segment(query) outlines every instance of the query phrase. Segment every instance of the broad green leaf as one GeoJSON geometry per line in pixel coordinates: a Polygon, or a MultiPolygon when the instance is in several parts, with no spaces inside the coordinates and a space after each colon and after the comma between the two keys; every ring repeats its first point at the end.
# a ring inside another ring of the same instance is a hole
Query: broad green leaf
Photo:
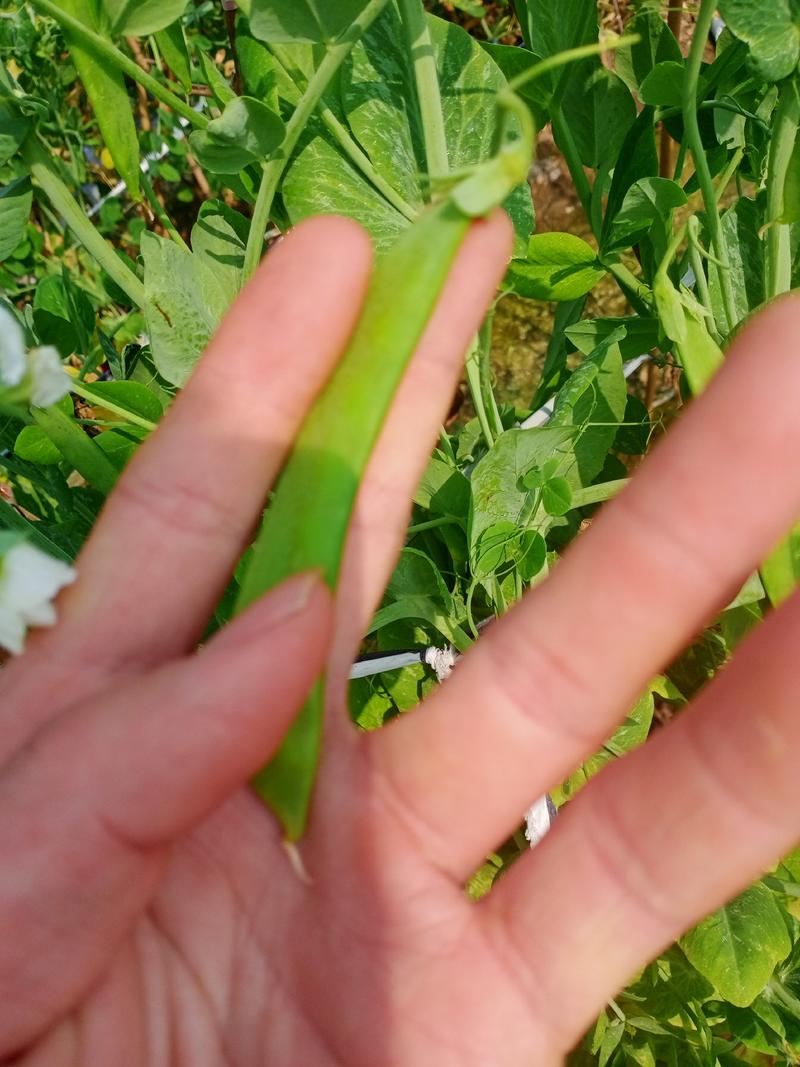
{"type": "Polygon", "coordinates": [[[800,5],[794,0],[720,0],[720,11],[732,33],[750,46],[750,59],[755,70],[765,81],[776,82],[790,75],[797,67],[800,56],[800,5]]]}
{"type": "Polygon", "coordinates": [[[760,1020],[753,1011],[726,1004],[725,1013],[728,1028],[732,1036],[739,1041],[749,1049],[766,1054],[772,1053],[776,1051],[777,1044],[773,1038],[767,1036],[760,1020]]]}
{"type": "MultiPolygon", "coordinates": [[[[403,31],[394,8],[391,4],[355,47],[341,77],[341,101],[347,125],[380,177],[390,185],[413,212],[421,210],[430,195],[425,170],[424,141],[416,102],[414,77],[403,42],[403,31]]],[[[443,90],[442,103],[450,166],[460,171],[492,156],[496,120],[493,97],[507,83],[500,69],[472,38],[458,26],[430,16],[429,24],[443,90]]],[[[324,210],[346,214],[367,226],[379,250],[386,249],[409,220],[385,199],[341,151],[320,126],[310,126],[309,134],[289,169],[283,187],[284,202],[293,223],[324,210]]],[[[522,255],[522,239],[526,241],[533,227],[533,207],[527,183],[516,190],[504,205],[514,221],[522,255]]]]}
{"type": "Polygon", "coordinates": [[[189,143],[191,150],[203,168],[213,174],[228,175],[236,175],[255,161],[254,155],[246,149],[240,147],[234,143],[224,142],[213,137],[205,130],[194,130],[189,137],[189,143]]]}
{"type": "Polygon", "coordinates": [[[691,390],[695,396],[702,392],[719,369],[724,361],[723,353],[710,335],[705,325],[688,308],[684,307],[685,337],[683,341],[676,343],[676,349],[680,365],[682,366],[691,390]]]}
{"type": "Polygon", "coordinates": [[[36,422],[71,467],[78,472],[96,489],[105,495],[111,492],[117,480],[118,471],[110,462],[103,452],[75,421],[54,405],[47,409],[31,409],[36,422]]]}
{"type": "Polygon", "coordinates": [[[531,50],[542,58],[546,58],[571,48],[596,41],[598,32],[597,0],[560,0],[555,4],[550,0],[527,0],[526,6],[528,43],[531,50]]]}
{"type": "Polygon", "coordinates": [[[15,100],[2,96],[0,100],[0,166],[16,153],[32,128],[32,124],[29,118],[22,114],[15,100]]]}
{"type": "Polygon", "coordinates": [[[512,260],[506,280],[518,295],[532,299],[564,301],[573,300],[588,293],[605,275],[605,269],[598,261],[596,252],[582,239],[570,233],[542,233],[530,237],[526,260],[512,260]]]}
{"type": "MultiPolygon", "coordinates": [[[[528,71],[534,65],[541,61],[541,57],[524,48],[481,41],[481,47],[486,51],[509,81],[528,71]]],[[[543,129],[549,120],[548,106],[552,94],[545,79],[537,78],[522,85],[517,91],[529,106],[538,129],[543,129]]]]}
{"type": "Polygon", "coordinates": [[[604,252],[622,249],[634,245],[653,227],[661,224],[665,230],[670,231],[672,212],[688,202],[686,194],[678,183],[663,177],[645,177],[634,183],[627,192],[620,208],[613,221],[607,245],[604,245],[604,252]]]}
{"type": "MultiPolygon", "coordinates": [[[[104,58],[97,55],[78,35],[65,30],[64,34],[79,75],[88,95],[105,144],[121,177],[127,183],[129,195],[138,200],[140,186],[139,177],[140,153],[133,111],[123,75],[104,58]]],[[[60,7],[95,32],[103,32],[94,14],[92,0],[55,0],[60,7]]]]}
{"type": "Polygon", "coordinates": [[[618,159],[624,141],[637,117],[636,106],[629,89],[619,77],[596,60],[581,63],[568,81],[562,104],[564,120],[570,131],[583,164],[594,169],[610,165],[618,159]]]}
{"type": "Polygon", "coordinates": [[[613,446],[614,451],[626,455],[643,455],[647,450],[652,429],[650,417],[647,407],[637,396],[631,394],[627,397],[625,411],[622,422],[614,439],[613,446]]]}
{"type": "Polygon", "coordinates": [[[650,351],[658,346],[659,330],[658,319],[636,316],[585,319],[566,328],[565,334],[575,347],[585,355],[591,354],[603,340],[618,329],[624,330],[624,335],[618,341],[623,359],[628,360],[650,351]]]}
{"type": "Polygon", "coordinates": [[[172,242],[146,232],[142,237],[141,250],[144,263],[146,300],[145,314],[154,362],[160,375],[171,384],[182,386],[188,378],[228,307],[226,288],[218,280],[213,270],[201,256],[188,253],[172,242]]]}
{"type": "Polygon", "coordinates": [[[51,275],[42,280],[36,287],[33,305],[33,321],[40,343],[55,346],[64,357],[68,356],[79,349],[81,336],[88,336],[93,332],[95,320],[94,309],[82,289],[73,286],[70,299],[65,289],[62,277],[51,275]]]}
{"type": "Polygon", "coordinates": [[[628,191],[635,182],[645,177],[659,175],[659,160],[656,148],[654,128],[654,109],[645,106],[627,134],[619,152],[619,156],[615,163],[612,181],[608,195],[607,204],[600,243],[602,248],[607,238],[608,233],[628,191]]]}
{"type": "MultiPolygon", "coordinates": [[[[737,324],[745,319],[749,313],[762,305],[765,300],[764,242],[760,233],[764,221],[761,204],[743,195],[722,215],[722,226],[728,251],[729,271],[737,324]]],[[[723,304],[718,270],[710,270],[708,280],[712,309],[717,321],[726,321],[723,304]]]]}
{"type": "Polygon", "coordinates": [[[249,228],[249,223],[244,217],[221,201],[211,200],[203,203],[191,235],[191,244],[193,252],[210,267],[226,300],[231,303],[238,294],[243,278],[243,266],[249,228]]]}
{"type": "Polygon", "coordinates": [[[752,1003],[770,979],[777,964],[787,956],[792,947],[785,921],[772,893],[762,883],[758,883],[707,918],[681,939],[681,946],[692,965],[713,984],[723,998],[739,1008],[752,1003]]]}
{"type": "Polygon", "coordinates": [[[237,97],[228,104],[220,117],[211,121],[206,131],[211,139],[250,154],[252,158],[260,160],[268,158],[281,143],[285,134],[285,126],[280,116],[258,100],[248,97],[237,97]]]}
{"type": "Polygon", "coordinates": [[[20,458],[29,462],[47,466],[62,463],[62,456],[59,450],[39,426],[28,425],[21,430],[13,446],[14,453],[20,458]]]}
{"type": "Polygon", "coordinates": [[[549,515],[557,517],[565,515],[571,509],[573,500],[572,490],[569,482],[564,477],[554,477],[547,481],[542,488],[542,504],[549,515]]]}
{"type": "Polygon", "coordinates": [[[188,93],[192,86],[191,63],[183,27],[180,21],[175,22],[155,35],[157,45],[166,64],[179,81],[184,90],[188,93]]]}
{"type": "Polygon", "coordinates": [[[771,604],[776,607],[789,597],[800,581],[800,524],[798,524],[765,561],[761,569],[761,577],[771,604]]]}
{"type": "Polygon", "coordinates": [[[278,82],[275,64],[271,53],[264,44],[240,30],[237,34],[237,51],[242,77],[247,94],[267,105],[271,110],[277,112],[279,107],[278,90],[278,82]]]}
{"type": "Polygon", "coordinates": [[[657,64],[670,61],[681,62],[683,58],[677,41],[659,11],[643,10],[637,14],[634,20],[627,28],[626,33],[638,36],[639,40],[617,50],[615,54],[615,70],[632,91],[636,91],[650,72],[657,64]]]}
{"type": "Polygon", "coordinates": [[[367,678],[353,680],[348,687],[348,701],[352,717],[361,729],[372,730],[381,727],[387,718],[412,709],[438,684],[431,671],[420,663],[367,678]]]}
{"type": "Polygon", "coordinates": [[[438,516],[449,516],[466,519],[469,507],[470,495],[469,481],[458,469],[434,456],[429,462],[414,496],[414,503],[438,516]]]}
{"type": "Polygon", "coordinates": [[[337,0],[333,3],[329,0],[243,0],[240,6],[249,18],[251,30],[255,38],[271,43],[309,42],[314,43],[330,42],[343,35],[365,8],[369,0],[337,0]]]}
{"type": "Polygon", "coordinates": [[[577,489],[589,485],[602,471],[606,458],[626,409],[627,391],[619,348],[613,333],[573,374],[557,396],[551,423],[553,427],[573,427],[577,432],[575,437],[573,462],[558,473],[567,478],[572,488],[577,489]]]}
{"type": "Polygon", "coordinates": [[[32,206],[32,185],[27,175],[17,179],[4,188],[0,189],[0,261],[8,259],[23,239],[32,206]]]}
{"type": "Polygon", "coordinates": [[[652,69],[642,82],[639,88],[639,94],[642,102],[648,105],[664,107],[680,107],[682,103],[682,95],[686,72],[686,68],[683,62],[668,61],[659,64],[652,69]]]}
{"type": "Polygon", "coordinates": [[[186,9],[187,0],[101,0],[109,19],[111,31],[116,36],[144,36],[164,30],[179,18],[186,9]]]}
{"type": "Polygon", "coordinates": [[[571,462],[574,431],[568,427],[546,427],[532,429],[511,429],[500,436],[489,451],[475,466],[470,482],[472,496],[469,521],[469,538],[471,554],[474,560],[481,539],[485,531],[499,523],[507,523],[519,532],[530,502],[530,491],[522,484],[522,480],[532,467],[541,467],[554,455],[566,465],[571,462]]]}
{"type": "MultiPolygon", "coordinates": [[[[92,383],[82,383],[82,387],[90,397],[92,404],[101,407],[106,403],[155,423],[159,421],[163,414],[164,408],[159,398],[142,384],[131,381],[100,381],[92,383]]],[[[123,419],[125,415],[120,415],[109,409],[109,417],[123,419]]]]}

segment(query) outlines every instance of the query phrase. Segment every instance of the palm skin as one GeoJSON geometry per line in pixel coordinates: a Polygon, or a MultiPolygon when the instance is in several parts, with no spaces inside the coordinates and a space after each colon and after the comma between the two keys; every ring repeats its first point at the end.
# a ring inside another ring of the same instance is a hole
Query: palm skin
{"type": "Polygon", "coordinates": [[[509,226],[501,216],[474,226],[409,371],[358,497],[335,604],[316,574],[297,575],[196,649],[305,413],[346,343],[359,311],[370,270],[370,246],[357,226],[332,218],[302,225],[268,257],[158,431],[131,462],[78,562],[79,581],[61,597],[59,625],[32,637],[28,651],[0,675],[0,928],[13,933],[0,939],[0,1062],[51,1067],[329,1067],[527,1067],[559,1063],[603,1005],[642,964],[791,847],[800,830],[794,801],[800,730],[796,709],[797,596],[771,615],[691,708],[637,752],[601,773],[560,816],[556,830],[475,905],[462,890],[467,878],[520,821],[521,812],[603,742],[653,676],[724,605],[800,512],[799,427],[794,398],[800,390],[800,310],[792,297],[759,315],[732,345],[725,370],[544,582],[490,629],[425,706],[370,735],[353,731],[344,705],[344,677],[402,543],[409,504],[459,374],[462,355],[502,274],[510,247],[509,226]],[[314,680],[327,663],[330,699],[323,756],[307,834],[293,850],[246,783],[275,749],[314,680]],[[758,505],[742,508],[742,486],[757,486],[758,505]],[[710,826],[717,862],[708,865],[710,826]]]}

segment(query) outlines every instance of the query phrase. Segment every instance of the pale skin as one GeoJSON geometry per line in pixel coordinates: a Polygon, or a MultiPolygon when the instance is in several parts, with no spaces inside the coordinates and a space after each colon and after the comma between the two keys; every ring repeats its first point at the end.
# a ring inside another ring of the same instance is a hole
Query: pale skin
{"type": "Polygon", "coordinates": [[[255,1067],[525,1067],[557,1065],[608,1000],[644,962],[794,846],[800,832],[796,790],[800,730],[795,679],[800,600],[791,599],[767,621],[688,711],[636,753],[597,777],[562,815],[555,831],[475,906],[462,893],[467,877],[519,823],[520,813],[606,738],[647,683],[732,594],[799,514],[800,303],[790,297],[759,316],[736,340],[721,374],[541,586],[489,630],[433,699],[376,734],[357,733],[346,720],[342,680],[402,543],[410,499],[458,380],[463,352],[505,268],[510,228],[500,215],[474,227],[401,390],[359,498],[336,605],[314,574],[292,579],[194,651],[307,408],[338,357],[357,316],[370,268],[369,242],[355,224],[328,218],[304,224],[267,258],[159,430],[134,458],[78,563],[80,579],[61,599],[58,627],[35,635],[26,654],[2,671],[0,726],[0,1062],[51,1067],[255,1067]],[[308,880],[297,877],[274,820],[245,784],[273,750],[326,659],[332,683],[325,752],[307,835],[298,846],[308,880]]]}

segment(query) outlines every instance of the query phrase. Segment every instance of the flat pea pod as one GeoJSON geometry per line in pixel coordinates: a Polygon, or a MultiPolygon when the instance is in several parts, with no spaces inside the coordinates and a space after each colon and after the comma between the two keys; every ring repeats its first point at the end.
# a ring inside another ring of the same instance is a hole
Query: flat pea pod
{"type": "MultiPolygon", "coordinates": [[[[472,219],[449,199],[431,209],[403,233],[388,254],[375,267],[361,317],[345,355],[308,416],[280,478],[242,583],[236,610],[242,610],[269,589],[297,572],[320,567],[329,585],[336,586],[346,534],[359,484],[400,380],[428,322],[472,219]]],[[[319,681],[274,758],[254,779],[254,787],[280,819],[288,840],[297,840],[304,831],[320,752],[325,688],[319,681]]]]}

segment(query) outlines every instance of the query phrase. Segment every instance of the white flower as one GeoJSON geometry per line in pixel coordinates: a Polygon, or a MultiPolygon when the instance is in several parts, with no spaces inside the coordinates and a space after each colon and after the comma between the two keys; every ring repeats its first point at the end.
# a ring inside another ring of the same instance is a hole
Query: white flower
{"type": "Polygon", "coordinates": [[[19,385],[27,372],[27,365],[23,331],[14,316],[4,307],[0,304],[0,384],[12,388],[19,385]]]}
{"type": "Polygon", "coordinates": [[[56,621],[56,612],[53,601],[58,592],[76,579],[76,572],[64,563],[51,557],[28,543],[23,541],[14,543],[0,560],[0,645],[16,655],[23,652],[26,632],[29,626],[52,626],[56,621]]]}
{"type": "Polygon", "coordinates": [[[28,362],[32,380],[31,393],[31,404],[36,407],[47,407],[55,403],[71,391],[71,380],[65,371],[58,352],[53,346],[45,346],[31,350],[28,356],[28,362]]]}

